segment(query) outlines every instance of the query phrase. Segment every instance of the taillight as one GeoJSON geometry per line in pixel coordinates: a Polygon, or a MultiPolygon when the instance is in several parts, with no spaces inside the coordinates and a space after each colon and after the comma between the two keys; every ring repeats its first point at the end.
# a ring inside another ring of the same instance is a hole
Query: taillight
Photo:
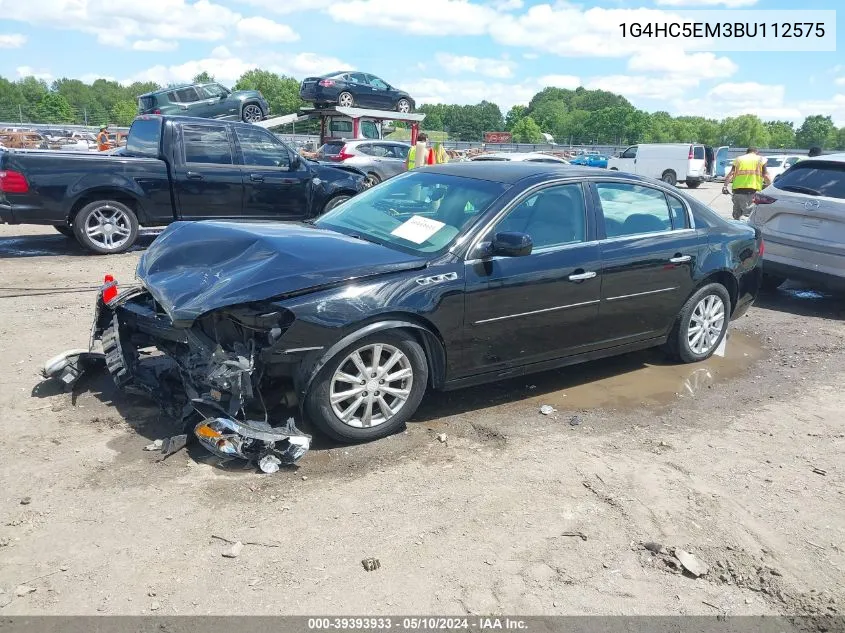
{"type": "Polygon", "coordinates": [[[24,175],[19,172],[11,170],[7,170],[3,171],[0,171],[0,192],[17,194],[28,193],[29,189],[28,183],[24,175]]]}
{"type": "Polygon", "coordinates": [[[159,109],[155,109],[151,112],[154,114],[159,115],[161,114],[161,110],[159,109]]]}
{"type": "Polygon", "coordinates": [[[319,82],[320,87],[331,87],[335,85],[335,81],[330,79],[324,79],[319,82]]]}
{"type": "Polygon", "coordinates": [[[761,236],[759,248],[759,256],[763,256],[765,249],[765,245],[763,240],[761,236]]]}
{"type": "Polygon", "coordinates": [[[752,203],[762,205],[775,203],[777,199],[770,196],[759,193],[755,193],[752,197],[752,203]]]}
{"type": "Polygon", "coordinates": [[[693,148],[691,145],[689,151],[688,155],[688,159],[691,160],[694,158],[694,153],[693,148]]]}
{"type": "Polygon", "coordinates": [[[347,151],[348,146],[344,145],[343,147],[337,155],[337,161],[343,161],[355,156],[347,151]]]}
{"type": "Polygon", "coordinates": [[[103,303],[108,304],[112,302],[118,295],[118,288],[117,283],[112,275],[108,274],[104,276],[104,283],[101,290],[103,303]]]}

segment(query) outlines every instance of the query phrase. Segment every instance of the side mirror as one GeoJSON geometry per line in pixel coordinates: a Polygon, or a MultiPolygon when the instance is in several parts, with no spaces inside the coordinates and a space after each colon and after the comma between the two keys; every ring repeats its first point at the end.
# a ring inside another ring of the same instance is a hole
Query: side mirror
{"type": "Polygon", "coordinates": [[[293,171],[298,170],[302,164],[302,157],[298,154],[293,154],[291,158],[290,165],[290,170],[293,171]]]}
{"type": "Polygon", "coordinates": [[[515,232],[501,232],[495,234],[492,243],[492,254],[501,256],[514,257],[526,256],[531,254],[533,247],[533,243],[531,237],[527,234],[515,232]]]}

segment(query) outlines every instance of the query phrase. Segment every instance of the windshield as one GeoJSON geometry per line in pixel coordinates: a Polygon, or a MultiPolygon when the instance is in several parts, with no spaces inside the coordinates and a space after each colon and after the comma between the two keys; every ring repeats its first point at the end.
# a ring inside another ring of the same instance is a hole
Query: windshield
{"type": "Polygon", "coordinates": [[[349,200],[315,221],[316,226],[355,236],[415,255],[429,255],[444,251],[454,242],[463,230],[488,209],[491,204],[508,188],[503,183],[418,171],[413,171],[392,179],[349,200]]]}
{"type": "Polygon", "coordinates": [[[779,167],[781,166],[783,162],[783,158],[773,157],[771,157],[767,159],[766,167],[779,167]]]}

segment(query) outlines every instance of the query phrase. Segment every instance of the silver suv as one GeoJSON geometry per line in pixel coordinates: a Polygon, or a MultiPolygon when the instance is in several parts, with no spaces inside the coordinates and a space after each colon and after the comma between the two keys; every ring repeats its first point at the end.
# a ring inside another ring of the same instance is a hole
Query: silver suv
{"type": "Polygon", "coordinates": [[[784,172],[768,187],[754,196],[755,208],[749,219],[750,224],[761,229],[764,240],[763,288],[774,290],[787,279],[796,279],[836,291],[845,291],[845,152],[800,161],[784,172]]]}
{"type": "Polygon", "coordinates": [[[317,159],[332,162],[339,162],[356,167],[367,175],[366,186],[370,187],[399,174],[407,170],[405,162],[410,148],[409,144],[394,141],[374,140],[358,140],[354,141],[336,140],[329,140],[317,150],[317,159]]]}

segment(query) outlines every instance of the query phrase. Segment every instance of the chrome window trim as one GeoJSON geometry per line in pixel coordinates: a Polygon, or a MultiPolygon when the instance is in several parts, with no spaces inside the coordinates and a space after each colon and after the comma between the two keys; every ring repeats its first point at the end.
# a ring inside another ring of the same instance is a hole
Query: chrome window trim
{"type": "Polygon", "coordinates": [[[598,241],[601,243],[611,243],[626,240],[646,238],[660,236],[685,234],[688,233],[695,233],[695,229],[685,229],[658,231],[620,236],[616,236],[598,241]]]}
{"type": "Polygon", "coordinates": [[[677,290],[677,287],[669,287],[671,288],[666,288],[636,293],[605,298],[604,301],[612,301],[621,300],[643,296],[657,294],[677,290]]]}
{"type": "Polygon", "coordinates": [[[600,303],[600,300],[592,300],[589,301],[548,308],[526,312],[485,319],[474,322],[474,325],[478,325],[510,319],[555,311],[572,308],[596,304],[600,303]]]}

